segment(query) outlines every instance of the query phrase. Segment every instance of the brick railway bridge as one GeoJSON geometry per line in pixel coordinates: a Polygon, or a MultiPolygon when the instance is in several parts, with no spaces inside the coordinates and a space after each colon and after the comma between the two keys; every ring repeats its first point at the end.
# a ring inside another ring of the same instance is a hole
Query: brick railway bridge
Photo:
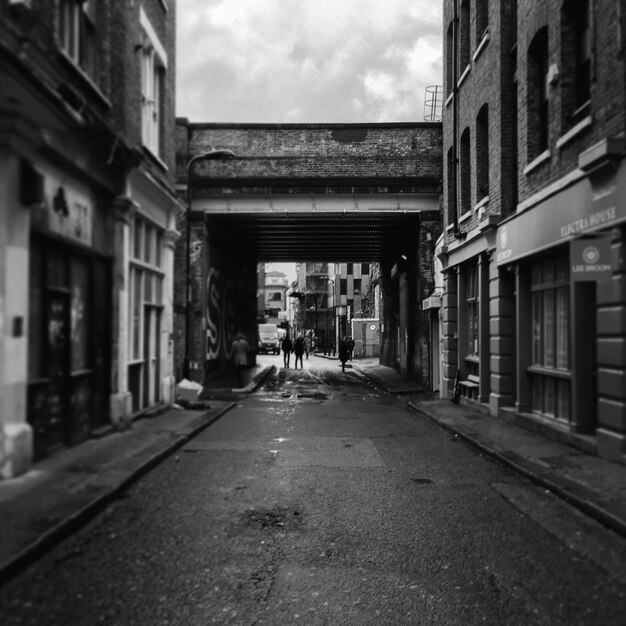
{"type": "Polygon", "coordinates": [[[256,262],[379,262],[383,301],[381,347],[381,363],[398,367],[403,373],[427,384],[430,374],[428,339],[428,315],[420,310],[420,302],[433,291],[433,248],[440,231],[440,200],[442,173],[442,131],[440,123],[321,124],[220,124],[191,123],[185,118],[177,119],[176,158],[178,191],[190,200],[188,212],[180,217],[175,292],[175,361],[182,364],[186,351],[191,358],[191,377],[205,381],[225,374],[229,367],[229,348],[233,334],[240,328],[250,337],[256,333],[256,262]],[[230,158],[202,158],[208,151],[232,151],[230,158]]]}

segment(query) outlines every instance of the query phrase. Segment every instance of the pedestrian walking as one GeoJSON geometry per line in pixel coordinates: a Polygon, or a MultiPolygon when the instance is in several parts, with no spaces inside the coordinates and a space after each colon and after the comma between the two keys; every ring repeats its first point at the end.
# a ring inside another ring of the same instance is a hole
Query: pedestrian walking
{"type": "Polygon", "coordinates": [[[342,365],[342,372],[345,372],[345,364],[348,359],[348,353],[349,355],[347,343],[345,336],[341,341],[339,347],[339,351],[338,355],[342,365]]]}
{"type": "Polygon", "coordinates": [[[351,362],[353,357],[353,352],[355,344],[354,340],[351,336],[347,336],[346,339],[346,344],[348,352],[348,357],[351,362]]]}
{"type": "Polygon", "coordinates": [[[295,365],[296,370],[298,366],[298,361],[300,361],[301,368],[303,368],[303,356],[305,349],[305,344],[302,335],[298,335],[294,343],[295,365]]]}
{"type": "Polygon", "coordinates": [[[236,370],[239,388],[243,388],[243,371],[248,365],[248,356],[249,346],[245,336],[242,332],[238,332],[233,340],[231,347],[231,353],[233,362],[236,370]]]}
{"type": "Polygon", "coordinates": [[[281,345],[281,349],[283,350],[284,367],[289,368],[290,360],[290,355],[293,349],[293,346],[288,334],[283,338],[281,345]]]}
{"type": "Polygon", "coordinates": [[[308,360],[309,356],[309,351],[310,353],[312,343],[309,335],[307,335],[304,340],[305,350],[306,359],[308,360]]]}

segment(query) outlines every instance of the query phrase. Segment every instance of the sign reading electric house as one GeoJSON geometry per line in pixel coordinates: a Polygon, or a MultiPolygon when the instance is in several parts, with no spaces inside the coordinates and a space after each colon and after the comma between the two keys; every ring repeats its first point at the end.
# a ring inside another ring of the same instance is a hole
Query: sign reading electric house
{"type": "MultiPolygon", "coordinates": [[[[590,185],[579,183],[525,211],[518,214],[499,227],[497,233],[496,265],[503,265],[570,240],[626,220],[626,207],[617,202],[614,194],[604,198],[605,203],[592,199],[590,185]]],[[[603,243],[594,254],[590,250],[585,257],[579,256],[577,265],[586,265],[611,264],[603,243]]]]}

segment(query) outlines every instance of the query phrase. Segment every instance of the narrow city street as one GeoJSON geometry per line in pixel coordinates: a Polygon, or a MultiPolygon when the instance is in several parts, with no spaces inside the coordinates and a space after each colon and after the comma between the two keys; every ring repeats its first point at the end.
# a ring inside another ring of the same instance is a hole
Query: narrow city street
{"type": "Polygon", "coordinates": [[[430,421],[406,410],[407,397],[395,397],[377,389],[349,363],[344,374],[336,361],[311,355],[302,369],[282,368],[282,355],[260,357],[277,368],[256,393],[239,397],[235,407],[137,482],[97,518],[0,589],[0,612],[2,625],[114,625],[295,624],[327,625],[434,624],[623,624],[626,611],[626,541],[552,495],[477,452],[430,421]]]}

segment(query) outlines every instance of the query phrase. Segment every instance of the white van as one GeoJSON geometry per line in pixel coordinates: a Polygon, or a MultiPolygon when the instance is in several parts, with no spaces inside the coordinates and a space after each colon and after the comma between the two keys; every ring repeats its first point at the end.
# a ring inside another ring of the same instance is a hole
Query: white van
{"type": "Polygon", "coordinates": [[[280,354],[280,345],[281,339],[278,326],[275,324],[258,324],[258,353],[269,353],[280,354]]]}

